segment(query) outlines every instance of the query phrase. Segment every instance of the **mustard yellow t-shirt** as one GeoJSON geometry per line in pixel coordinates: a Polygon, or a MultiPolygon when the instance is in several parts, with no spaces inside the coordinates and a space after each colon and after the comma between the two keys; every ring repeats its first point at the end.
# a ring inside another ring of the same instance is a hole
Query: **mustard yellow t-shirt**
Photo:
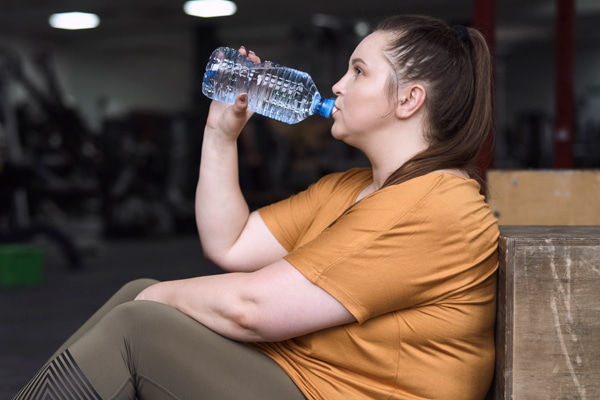
{"type": "Polygon", "coordinates": [[[498,226],[483,197],[476,181],[450,174],[432,173],[381,190],[366,197],[341,216],[355,201],[359,194],[372,180],[371,169],[353,169],[347,172],[328,175],[299,194],[259,210],[261,216],[272,233],[289,252],[285,258],[307,278],[333,296],[351,312],[358,322],[328,329],[281,342],[254,344],[280,365],[309,399],[329,400],[384,399],[429,399],[458,400],[483,399],[491,382],[494,368],[494,340],[498,226]]]}

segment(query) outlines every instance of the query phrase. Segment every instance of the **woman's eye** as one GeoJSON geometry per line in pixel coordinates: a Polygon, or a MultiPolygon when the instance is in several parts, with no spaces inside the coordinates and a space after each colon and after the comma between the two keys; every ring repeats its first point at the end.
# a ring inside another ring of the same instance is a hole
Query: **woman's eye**
{"type": "Polygon", "coordinates": [[[357,76],[361,74],[362,74],[362,70],[359,68],[354,68],[354,75],[357,76]]]}

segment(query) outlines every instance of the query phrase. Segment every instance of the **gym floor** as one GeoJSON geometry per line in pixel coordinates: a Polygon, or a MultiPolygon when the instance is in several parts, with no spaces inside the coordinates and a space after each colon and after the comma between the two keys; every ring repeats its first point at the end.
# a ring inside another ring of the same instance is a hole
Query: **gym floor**
{"type": "Polygon", "coordinates": [[[132,279],[147,277],[163,280],[177,279],[220,272],[219,269],[203,257],[198,239],[195,233],[142,239],[138,238],[111,240],[102,239],[89,246],[84,255],[84,266],[78,270],[69,269],[68,263],[58,249],[50,243],[39,243],[44,253],[43,279],[41,284],[33,287],[0,287],[0,400],[10,400],[24,384],[32,377],[57,347],[121,286],[132,279]]]}

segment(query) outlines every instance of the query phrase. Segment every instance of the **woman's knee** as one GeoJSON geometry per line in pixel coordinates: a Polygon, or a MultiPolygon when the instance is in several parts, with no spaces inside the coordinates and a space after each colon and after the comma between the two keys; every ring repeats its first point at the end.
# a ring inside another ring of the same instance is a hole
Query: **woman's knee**
{"type": "Polygon", "coordinates": [[[149,318],[151,318],[156,314],[156,310],[166,306],[165,305],[154,301],[132,300],[116,306],[109,314],[109,318],[123,320],[123,322],[131,321],[138,324],[149,318]]]}
{"type": "Polygon", "coordinates": [[[172,317],[173,313],[180,313],[168,305],[152,301],[134,300],[120,304],[113,309],[105,316],[104,321],[114,329],[121,331],[121,334],[129,336],[140,334],[147,335],[158,330],[163,326],[165,321],[172,317]]]}

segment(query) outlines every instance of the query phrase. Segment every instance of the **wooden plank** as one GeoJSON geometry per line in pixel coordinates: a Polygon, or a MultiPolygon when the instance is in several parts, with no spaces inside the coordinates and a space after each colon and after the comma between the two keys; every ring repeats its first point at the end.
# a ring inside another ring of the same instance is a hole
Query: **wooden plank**
{"type": "Polygon", "coordinates": [[[494,399],[539,399],[600,399],[600,226],[545,227],[541,226],[501,226],[498,299],[496,376],[494,386],[494,399]]]}
{"type": "Polygon", "coordinates": [[[488,199],[490,207],[502,225],[600,225],[600,170],[490,170],[487,175],[488,187],[488,199]]]}
{"type": "Polygon", "coordinates": [[[495,346],[496,350],[495,371],[493,386],[493,395],[490,397],[494,400],[509,400],[512,392],[512,371],[513,367],[512,352],[513,326],[512,322],[513,310],[512,291],[514,274],[507,275],[506,260],[512,260],[514,257],[514,241],[504,236],[502,231],[499,242],[499,256],[500,260],[498,272],[497,313],[495,332],[495,346]]]}

